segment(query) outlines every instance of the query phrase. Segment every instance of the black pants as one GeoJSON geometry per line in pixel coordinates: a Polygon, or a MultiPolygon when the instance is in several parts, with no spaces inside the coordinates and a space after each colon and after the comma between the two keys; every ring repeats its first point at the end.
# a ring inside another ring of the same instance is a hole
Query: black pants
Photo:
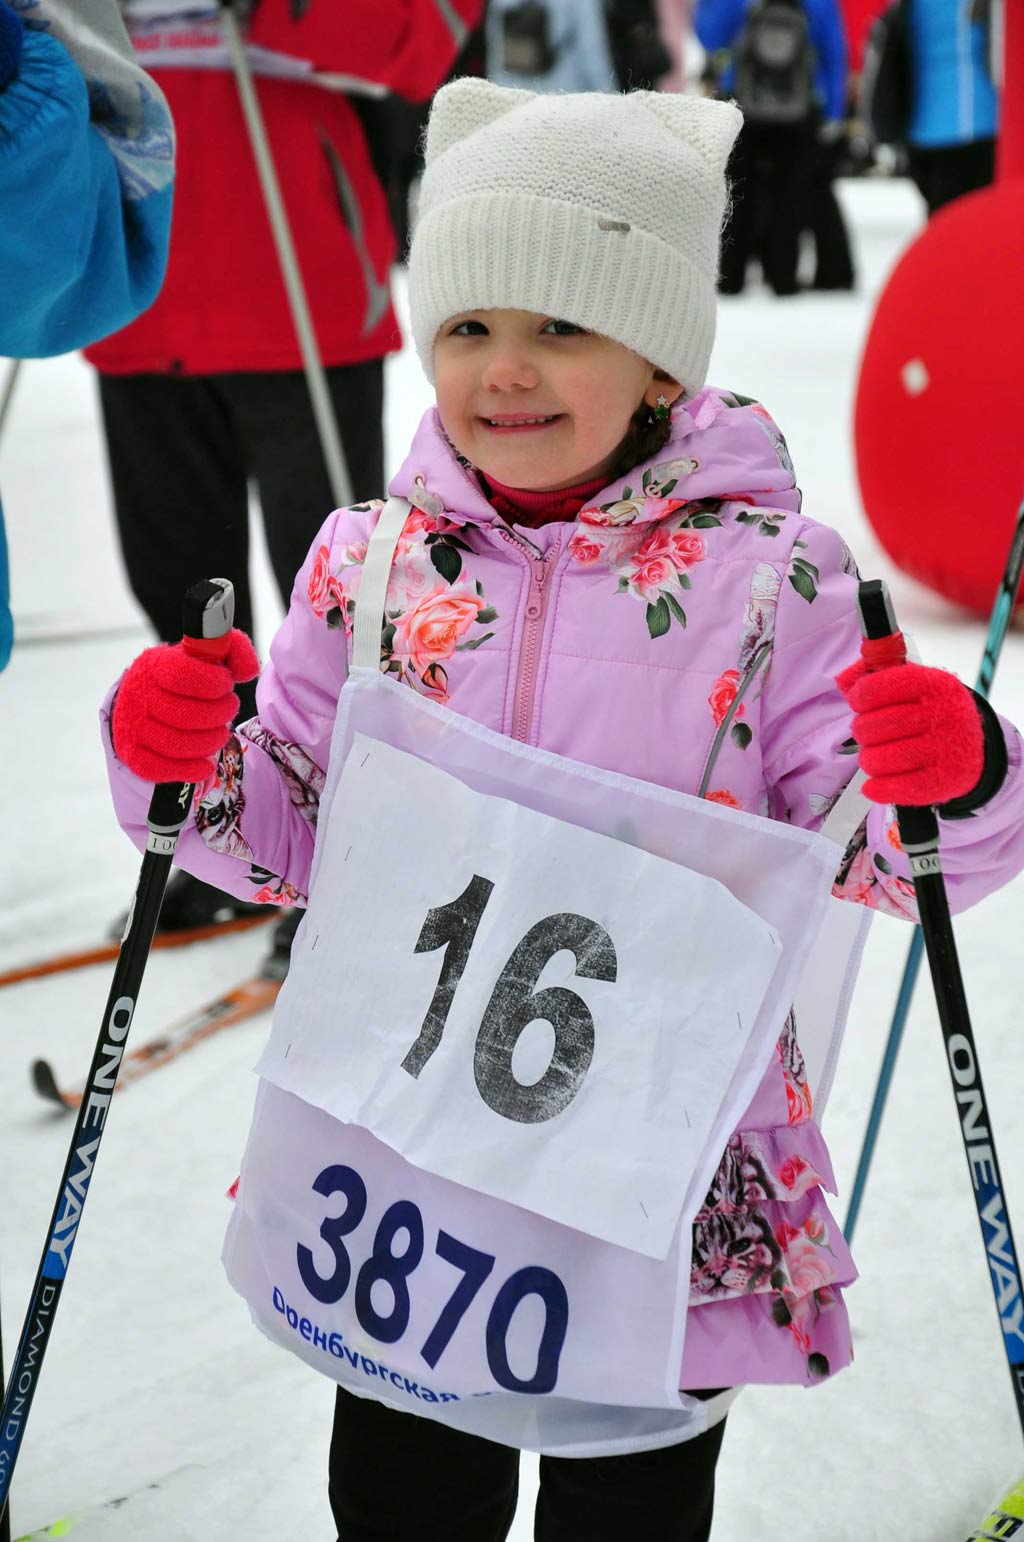
{"type": "MultiPolygon", "coordinates": [[[[100,375],[100,396],[121,549],[131,589],[161,641],[176,641],[181,635],[181,600],[186,589],[205,576],[227,576],[235,588],[235,625],[252,635],[253,617],[249,573],[248,480],[257,482],[270,562],[284,604],[315,534],[334,505],[304,375],[297,371],[190,376],[158,374],[100,375]]],[[[383,360],[329,368],[326,372],[356,501],[382,494],[383,488],[383,360]]],[[[254,685],[240,688],[243,718],[254,711],[254,685]]]]}
{"type": "Polygon", "coordinates": [[[854,285],[854,269],[848,234],[842,211],[833,186],[840,146],[818,144],[813,155],[810,179],[807,218],[815,249],[815,270],[811,288],[822,290],[851,290],[854,285]]]}
{"type": "Polygon", "coordinates": [[[782,126],[743,125],[729,162],[731,204],[723,227],[719,287],[722,293],[741,293],[750,259],[760,257],[765,279],[779,296],[796,292],[800,233],[807,221],[816,146],[817,115],[797,124],[782,126]]]}
{"type": "MultiPolygon", "coordinates": [[[[519,1452],[510,1448],[452,1430],[432,1420],[396,1410],[338,1389],[330,1459],[330,1502],[340,1542],[503,1542],[511,1528],[517,1503],[519,1452]]],[[[696,1439],[659,1450],[616,1457],[585,1459],[541,1458],[535,1542],[706,1542],[710,1535],[716,1465],[724,1432],[724,1421],[696,1439]]]]}
{"type": "Polygon", "coordinates": [[[927,205],[929,215],[953,199],[991,184],[995,173],[995,139],[987,138],[963,144],[931,148],[908,147],[908,156],[911,175],[927,205]]]}

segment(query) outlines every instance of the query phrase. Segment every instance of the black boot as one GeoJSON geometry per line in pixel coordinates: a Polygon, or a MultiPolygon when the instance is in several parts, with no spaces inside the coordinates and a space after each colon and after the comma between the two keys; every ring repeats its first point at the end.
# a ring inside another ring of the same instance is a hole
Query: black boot
{"type": "MultiPolygon", "coordinates": [[[[175,870],[166,887],[156,930],[165,933],[187,930],[242,918],[267,917],[268,907],[238,899],[180,870],[175,870]]],[[[115,938],[122,937],[127,918],[126,912],[115,923],[109,934],[115,938]]]]}
{"type": "Polygon", "coordinates": [[[296,931],[304,913],[302,908],[293,907],[284,911],[274,928],[272,946],[261,967],[261,973],[264,978],[283,981],[287,974],[290,963],[291,950],[296,931]]]}

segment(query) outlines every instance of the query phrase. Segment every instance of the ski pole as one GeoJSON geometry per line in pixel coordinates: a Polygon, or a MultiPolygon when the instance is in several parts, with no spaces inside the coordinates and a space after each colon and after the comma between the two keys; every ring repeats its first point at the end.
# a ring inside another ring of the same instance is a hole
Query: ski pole
{"type": "Polygon", "coordinates": [[[13,398],[14,392],[23,362],[20,358],[11,361],[0,397],[0,439],[2,439],[3,431],[13,398]]]}
{"type": "MultiPolygon", "coordinates": [[[[5,1505],[0,1518],[0,1542],[11,1542],[11,1535],[9,1511],[5,1505]]],[[[2,1334],[0,1334],[0,1387],[5,1386],[2,1342],[2,1334]]]]}
{"type": "MultiPolygon", "coordinates": [[[[983,1241],[990,1272],[1018,1414],[1024,1433],[1024,1300],[1019,1263],[1005,1202],[994,1138],[958,958],[942,872],[937,815],[931,807],[897,806],[896,815],[901,845],[909,856],[921,925],[983,1241]]],[[[880,580],[860,583],[858,601],[864,635],[870,639],[887,638],[898,632],[886,587],[880,580]]]]}
{"type": "MultiPolygon", "coordinates": [[[[843,1230],[847,1244],[851,1245],[881,1124],[924,949],[920,927],[915,926],[911,940],[851,1192],[851,1197],[843,1230]]],[[[1024,568],[1024,505],[1023,501],[1018,512],[1012,542],[991,617],[983,657],[975,684],[975,692],[988,697],[1024,568]]]]}
{"type": "MultiPolygon", "coordinates": [[[[147,815],[149,836],[124,935],[33,1290],[0,1415],[0,1516],[6,1511],[12,1477],[89,1188],[179,833],[191,814],[194,785],[189,783],[166,783],[155,786],[147,815]]],[[[231,584],[224,579],[202,581],[186,593],[183,610],[183,642],[187,652],[213,662],[225,657],[235,602],[231,584]]]]}
{"type": "Polygon", "coordinates": [[[274,163],[233,0],[219,0],[224,35],[236,77],[241,104],[249,134],[302,357],[333,498],[340,508],[353,502],[350,480],[336,420],[314,331],[308,302],[274,163]]]}

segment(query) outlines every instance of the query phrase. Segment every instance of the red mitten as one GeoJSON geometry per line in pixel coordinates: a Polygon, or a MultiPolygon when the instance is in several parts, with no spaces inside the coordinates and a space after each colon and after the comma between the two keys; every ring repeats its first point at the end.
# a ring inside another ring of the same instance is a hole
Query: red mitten
{"type": "MultiPolygon", "coordinates": [[[[865,796],[881,803],[924,806],[942,804],[971,792],[978,785],[985,767],[985,735],[973,693],[949,672],[911,662],[871,669],[876,660],[862,658],[835,678],[854,714],[852,730],[859,747],[859,762],[869,779],[862,785],[865,796]]],[[[865,651],[882,645],[865,643],[865,651]]]]}
{"type": "Polygon", "coordinates": [[[258,660],[248,636],[234,628],[226,638],[201,641],[151,647],[139,655],[124,675],[115,698],[111,726],[115,752],[119,759],[140,777],[153,782],[204,782],[214,772],[214,758],[227,740],[239,703],[232,684],[253,679],[259,672],[258,660]],[[210,657],[217,652],[220,662],[210,657]]]}

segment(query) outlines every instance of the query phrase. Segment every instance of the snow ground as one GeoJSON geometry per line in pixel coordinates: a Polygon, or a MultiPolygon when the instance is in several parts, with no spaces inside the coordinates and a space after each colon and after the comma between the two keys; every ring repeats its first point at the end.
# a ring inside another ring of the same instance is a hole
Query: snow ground
{"type": "MultiPolygon", "coordinates": [[[[333,1537],[324,1481],[332,1387],[256,1334],[218,1264],[227,1202],[247,1129],[264,1020],[231,1029],[117,1099],[13,1486],[14,1537],[71,1516],[74,1542],[324,1542],[333,1537]]],[[[731,1417],[721,1467],[714,1542],[960,1542],[1021,1465],[1020,1440],[932,1002],[923,982],[916,996],[856,1244],[862,1280],[850,1293],[857,1364],[816,1391],[765,1388],[746,1392],[731,1417]]],[[[111,816],[96,732],[96,707],[108,683],[147,639],[115,556],[90,371],[73,357],[25,366],[0,458],[21,643],[0,686],[6,753],[0,761],[0,796],[6,815],[0,966],[94,940],[130,897],[139,863],[111,816]]],[[[921,219],[915,195],[905,184],[844,185],[862,276],[858,295],[775,301],[758,292],[723,305],[711,380],[763,398],[788,434],[810,513],[840,528],[867,574],[889,579],[899,615],[927,658],[974,680],[986,630],[894,572],[875,543],[858,504],[849,431],[855,369],[874,293],[921,219]]],[[[99,968],[0,992],[5,1112],[1,1136],[0,1273],[7,1363],[17,1339],[67,1148],[71,1123],[39,1105],[26,1074],[32,1058],[43,1053],[73,1082],[87,1070],[110,977],[99,968]]],[[[1024,1231],[1024,1050],[1019,1025],[1018,945],[1024,888],[1019,880],[958,922],[958,938],[1010,1203],[1024,1231]]],[[[841,1185],[850,1184],[910,932],[884,917],[874,925],[826,1127],[841,1185]]],[[[265,943],[259,932],[152,958],[132,1035],[135,1043],[252,969],[265,943]]],[[[394,465],[429,395],[409,350],[389,363],[388,438],[394,465]]],[[[1008,636],[993,698],[1005,713],[1024,724],[1024,636],[1008,636]]],[[[530,1538],[537,1462],[526,1456],[513,1542],[530,1538]]],[[[264,647],[279,613],[260,554],[261,639],[264,647]]]]}

